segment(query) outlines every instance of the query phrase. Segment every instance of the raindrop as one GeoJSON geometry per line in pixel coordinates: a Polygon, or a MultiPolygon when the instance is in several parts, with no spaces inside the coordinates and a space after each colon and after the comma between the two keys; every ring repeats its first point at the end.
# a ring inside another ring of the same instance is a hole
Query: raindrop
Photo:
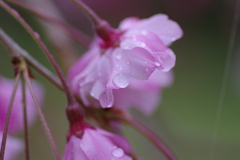
{"type": "Polygon", "coordinates": [[[147,45],[143,42],[141,42],[140,45],[141,47],[145,47],[147,45]]]}
{"type": "Polygon", "coordinates": [[[160,63],[158,62],[154,62],[155,65],[159,67],[160,65],[160,63]]]}
{"type": "Polygon", "coordinates": [[[123,73],[119,73],[121,74],[117,74],[113,79],[113,81],[114,85],[120,88],[124,88],[128,86],[130,82],[128,75],[123,73]]]}
{"type": "Polygon", "coordinates": [[[124,156],[124,152],[121,148],[117,148],[112,151],[112,155],[116,157],[120,157],[119,158],[124,156]]]}
{"type": "Polygon", "coordinates": [[[122,52],[118,51],[115,53],[115,55],[117,59],[121,59],[122,57],[122,52]]]}

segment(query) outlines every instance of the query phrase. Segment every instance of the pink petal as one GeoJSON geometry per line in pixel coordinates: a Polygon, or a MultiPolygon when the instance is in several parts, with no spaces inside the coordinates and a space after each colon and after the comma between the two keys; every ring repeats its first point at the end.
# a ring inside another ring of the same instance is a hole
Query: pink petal
{"type": "MultiPolygon", "coordinates": [[[[14,85],[14,81],[1,77],[0,78],[0,89],[1,87],[0,94],[0,131],[3,131],[6,116],[10,99],[12,91],[14,85]]],[[[23,117],[22,100],[22,96],[21,85],[19,85],[19,86],[16,93],[11,116],[10,121],[9,129],[9,133],[15,133],[20,131],[23,127],[23,117]]],[[[27,106],[28,124],[31,125],[36,120],[37,116],[37,112],[36,107],[32,99],[32,97],[28,89],[26,90],[27,106]]],[[[39,102],[42,103],[43,99],[43,92],[44,94],[43,87],[39,84],[33,81],[33,87],[39,102]]]]}
{"type": "Polygon", "coordinates": [[[135,34],[130,37],[129,37],[122,41],[121,46],[124,49],[132,49],[136,47],[140,47],[145,49],[149,51],[149,55],[150,54],[156,59],[154,60],[153,61],[154,65],[159,69],[163,71],[169,71],[175,65],[176,57],[172,51],[168,48],[165,45],[154,33],[150,32],[144,32],[136,34],[135,34]]]}
{"type": "Polygon", "coordinates": [[[131,66],[131,74],[130,72],[131,77],[138,79],[148,79],[148,78],[155,69],[156,68],[154,64],[153,65],[154,60],[153,56],[150,55],[148,51],[142,48],[138,47],[137,47],[130,50],[124,50],[129,59],[131,66]]]}
{"type": "Polygon", "coordinates": [[[81,139],[78,138],[74,136],[71,136],[70,140],[69,141],[66,146],[63,158],[62,160],[89,160],[89,159],[82,149],[80,145],[81,143],[81,139]]]}
{"type": "Polygon", "coordinates": [[[175,22],[171,20],[169,20],[167,15],[162,14],[158,14],[146,19],[140,20],[125,34],[128,36],[132,34],[137,32],[141,32],[150,31],[158,35],[158,37],[162,40],[164,44],[168,46],[169,45],[174,41],[182,37],[183,33],[183,32],[179,25],[175,22]]]}
{"type": "MultiPolygon", "coordinates": [[[[7,136],[7,141],[5,151],[4,160],[13,160],[17,159],[17,158],[22,151],[23,151],[24,147],[24,146],[23,142],[19,139],[9,136],[7,136]]],[[[0,145],[2,142],[2,134],[0,131],[0,145]]]]}
{"type": "Polygon", "coordinates": [[[124,30],[130,29],[130,28],[136,24],[139,20],[139,18],[135,17],[130,17],[128,18],[127,18],[121,21],[121,23],[119,25],[119,29],[124,30]]]}
{"type": "Polygon", "coordinates": [[[162,72],[157,70],[153,72],[153,73],[149,78],[149,80],[142,80],[132,79],[132,83],[126,88],[124,89],[114,90],[113,92],[115,100],[114,101],[114,107],[115,107],[121,110],[126,110],[132,107],[134,107],[139,110],[144,114],[147,116],[151,115],[156,109],[159,104],[161,100],[161,90],[165,87],[171,84],[173,80],[173,76],[171,72],[162,72]]]}
{"type": "Polygon", "coordinates": [[[107,132],[100,129],[92,129],[86,128],[82,137],[83,138],[74,137],[76,136],[71,136],[71,137],[66,147],[64,156],[63,160],[80,160],[81,157],[84,160],[131,160],[133,159],[124,153],[127,151],[123,150],[126,148],[129,149],[129,145],[127,141],[125,139],[107,132]],[[121,146],[124,146],[125,148],[121,148],[121,146]],[[114,141],[111,140],[114,139],[114,141]],[[117,143],[114,142],[117,141],[117,143]]]}

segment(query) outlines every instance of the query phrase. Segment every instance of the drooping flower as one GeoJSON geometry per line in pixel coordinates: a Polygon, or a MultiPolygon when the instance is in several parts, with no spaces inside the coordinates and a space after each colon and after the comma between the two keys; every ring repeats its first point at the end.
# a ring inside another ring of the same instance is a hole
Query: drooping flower
{"type": "MultiPolygon", "coordinates": [[[[13,87],[14,87],[14,81],[3,77],[0,77],[0,131],[3,131],[4,126],[8,108],[13,87]]],[[[23,128],[23,116],[22,95],[22,88],[20,83],[17,90],[14,101],[10,120],[9,128],[9,132],[10,134],[18,132],[23,128]]],[[[34,121],[35,120],[37,115],[37,111],[35,105],[33,101],[30,93],[28,89],[26,89],[27,108],[27,112],[28,124],[31,125],[34,121]]],[[[37,83],[33,83],[33,87],[39,102],[42,102],[43,98],[43,91],[42,86],[41,86],[37,83]]]]}
{"type": "MultiPolygon", "coordinates": [[[[22,141],[19,139],[15,138],[11,136],[7,136],[6,148],[5,149],[4,160],[15,160],[23,150],[24,149],[24,145],[22,141]]],[[[2,142],[2,135],[3,135],[1,131],[0,133],[0,145],[2,142]]]]}
{"type": "Polygon", "coordinates": [[[129,87],[130,82],[134,83],[135,79],[140,80],[147,80],[152,73],[157,69],[163,72],[169,71],[175,64],[176,57],[172,50],[167,47],[174,41],[182,37],[182,31],[176,22],[169,20],[167,16],[162,14],[159,14],[147,19],[140,20],[136,18],[129,18],[122,21],[118,30],[109,29],[110,32],[101,34],[101,30],[100,32],[101,38],[97,37],[87,53],[74,64],[69,73],[69,79],[75,92],[81,96],[85,105],[87,106],[91,105],[98,106],[105,108],[113,106],[114,102],[114,97],[113,90],[129,87]]]}
{"type": "Polygon", "coordinates": [[[128,155],[130,152],[130,148],[129,144],[126,139],[103,130],[98,128],[85,128],[82,136],[78,137],[74,135],[70,136],[70,138],[66,145],[65,152],[63,158],[63,160],[132,160],[132,158],[128,155]]]}

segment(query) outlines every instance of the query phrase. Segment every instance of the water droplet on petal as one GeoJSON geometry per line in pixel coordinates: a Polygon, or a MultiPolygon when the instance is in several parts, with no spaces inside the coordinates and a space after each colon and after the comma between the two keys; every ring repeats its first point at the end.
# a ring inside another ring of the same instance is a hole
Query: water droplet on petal
{"type": "Polygon", "coordinates": [[[149,70],[147,67],[146,69],[147,73],[149,70]]]}
{"type": "Polygon", "coordinates": [[[145,47],[147,45],[143,42],[141,42],[140,45],[141,47],[145,47]]]}
{"type": "Polygon", "coordinates": [[[122,70],[122,67],[120,67],[119,70],[122,70]]]}
{"type": "Polygon", "coordinates": [[[122,52],[121,51],[117,51],[115,54],[115,55],[117,59],[121,59],[122,57],[122,52]]]}
{"type": "Polygon", "coordinates": [[[129,77],[127,74],[121,73],[119,74],[117,74],[113,79],[113,81],[114,85],[120,88],[126,88],[128,86],[130,82],[129,77]]]}
{"type": "Polygon", "coordinates": [[[119,64],[116,64],[116,67],[119,67],[119,64]]]}
{"type": "Polygon", "coordinates": [[[124,152],[121,148],[117,148],[113,150],[112,153],[113,156],[117,157],[121,158],[120,157],[124,156],[124,152]]]}
{"type": "Polygon", "coordinates": [[[160,63],[158,62],[154,62],[155,65],[159,67],[160,65],[160,63]]]}

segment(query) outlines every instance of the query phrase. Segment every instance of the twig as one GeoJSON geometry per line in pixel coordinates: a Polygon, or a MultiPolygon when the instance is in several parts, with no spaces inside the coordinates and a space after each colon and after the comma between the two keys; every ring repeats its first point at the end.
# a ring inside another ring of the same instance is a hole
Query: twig
{"type": "Polygon", "coordinates": [[[18,56],[20,55],[24,57],[24,58],[31,67],[32,67],[38,72],[42,75],[54,85],[61,90],[63,90],[63,88],[58,78],[51,72],[40,63],[32,57],[29,53],[24,50],[14,41],[0,28],[0,43],[1,41],[8,51],[11,57],[18,56]]]}
{"type": "Polygon", "coordinates": [[[58,26],[62,28],[74,39],[80,44],[87,48],[89,45],[91,40],[90,39],[87,35],[70,25],[58,19],[57,19],[43,11],[43,10],[37,7],[35,7],[31,5],[26,4],[26,3],[14,0],[9,0],[7,1],[31,13],[37,17],[43,20],[58,26]]]}
{"type": "Polygon", "coordinates": [[[29,24],[25,22],[25,21],[18,13],[18,12],[9,6],[4,2],[1,0],[0,1],[0,5],[9,13],[27,30],[39,46],[42,50],[43,52],[49,60],[53,67],[57,73],[60,79],[62,84],[67,98],[68,104],[74,104],[75,102],[75,100],[73,94],[70,89],[66,81],[64,76],[57,63],[50,52],[49,51],[43,42],[40,38],[40,36],[31,28],[29,24]]]}
{"type": "Polygon", "coordinates": [[[83,2],[81,1],[83,0],[69,0],[71,1],[75,4],[90,17],[93,22],[96,26],[100,25],[102,21],[100,17],[89,7],[83,2]]]}
{"type": "Polygon", "coordinates": [[[22,97],[23,113],[24,131],[25,147],[25,152],[26,160],[30,160],[30,150],[29,143],[30,145],[29,140],[29,135],[27,116],[27,110],[26,95],[26,91],[25,80],[22,74],[21,74],[22,90],[22,97]]]}
{"type": "Polygon", "coordinates": [[[29,79],[28,75],[27,71],[24,71],[23,74],[25,80],[29,89],[34,102],[38,111],[40,118],[40,119],[42,122],[43,127],[48,138],[54,153],[55,157],[57,160],[61,160],[61,158],[56,145],[55,143],[49,127],[47,123],[44,115],[40,106],[33,90],[32,83],[31,85],[30,78],[29,79]]]}
{"type": "Polygon", "coordinates": [[[133,119],[129,117],[123,116],[118,116],[118,118],[122,121],[135,128],[136,129],[151,141],[162,153],[166,156],[168,160],[177,160],[177,159],[164,143],[146,127],[140,123],[133,119]]]}
{"type": "Polygon", "coordinates": [[[20,79],[20,74],[18,73],[16,77],[14,86],[12,92],[9,104],[7,113],[5,122],[3,134],[2,139],[1,147],[0,156],[0,160],[4,160],[4,156],[6,144],[7,138],[8,129],[10,121],[12,109],[15,96],[18,86],[20,79]]]}

